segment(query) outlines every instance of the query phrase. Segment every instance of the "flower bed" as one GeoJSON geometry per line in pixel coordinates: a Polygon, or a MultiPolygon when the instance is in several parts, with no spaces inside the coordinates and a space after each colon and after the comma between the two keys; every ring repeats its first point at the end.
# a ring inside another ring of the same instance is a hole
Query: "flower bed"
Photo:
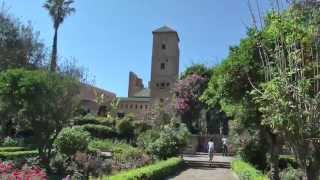
{"type": "Polygon", "coordinates": [[[239,176],[240,180],[268,180],[267,176],[263,175],[263,173],[256,169],[254,167],[247,163],[241,160],[236,160],[232,162],[232,170],[239,176]]]}
{"type": "Polygon", "coordinates": [[[118,174],[110,177],[105,177],[102,179],[109,180],[135,180],[144,179],[161,180],[178,171],[181,167],[184,161],[180,158],[172,158],[170,159],[158,162],[154,164],[136,169],[131,170],[124,172],[118,174]]]}
{"type": "Polygon", "coordinates": [[[112,164],[113,170],[120,171],[118,170],[129,169],[140,167],[150,162],[151,158],[140,149],[132,146],[128,144],[119,142],[113,142],[110,140],[95,140],[90,142],[89,146],[89,150],[91,151],[95,151],[112,152],[112,164]]]}
{"type": "Polygon", "coordinates": [[[1,179],[5,179],[22,180],[31,180],[35,179],[40,180],[46,180],[46,174],[43,170],[38,167],[26,167],[22,169],[15,169],[13,163],[1,163],[0,161],[0,173],[1,179]]]}

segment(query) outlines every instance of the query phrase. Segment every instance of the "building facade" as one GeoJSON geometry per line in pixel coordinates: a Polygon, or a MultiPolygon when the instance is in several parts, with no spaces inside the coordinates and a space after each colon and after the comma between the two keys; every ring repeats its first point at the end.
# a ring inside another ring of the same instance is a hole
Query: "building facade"
{"type": "Polygon", "coordinates": [[[152,32],[153,36],[152,56],[151,73],[151,79],[147,87],[143,84],[143,80],[136,75],[135,73],[131,72],[129,74],[128,97],[119,97],[119,113],[127,114],[131,113],[136,116],[136,119],[141,120],[148,120],[148,119],[153,108],[158,104],[166,104],[171,102],[173,96],[172,89],[179,76],[179,38],[178,33],[174,30],[166,26],[164,26],[158,29],[157,29],[152,32]]]}

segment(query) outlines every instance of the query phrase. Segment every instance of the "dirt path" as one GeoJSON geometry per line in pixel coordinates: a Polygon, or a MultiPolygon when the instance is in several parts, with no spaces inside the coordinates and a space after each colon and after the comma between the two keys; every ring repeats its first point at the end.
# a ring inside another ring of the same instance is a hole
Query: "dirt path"
{"type": "Polygon", "coordinates": [[[171,180],[238,180],[238,177],[229,169],[224,169],[216,168],[218,169],[201,167],[199,168],[190,168],[186,170],[181,172],[180,174],[175,177],[168,179],[171,180]]]}

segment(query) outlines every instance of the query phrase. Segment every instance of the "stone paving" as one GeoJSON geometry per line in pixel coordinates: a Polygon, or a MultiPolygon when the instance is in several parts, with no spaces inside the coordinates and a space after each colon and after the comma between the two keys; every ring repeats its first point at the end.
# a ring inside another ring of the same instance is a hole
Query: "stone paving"
{"type": "Polygon", "coordinates": [[[183,171],[175,177],[168,179],[169,180],[238,180],[238,178],[230,169],[210,168],[200,167],[202,168],[189,168],[184,171],[183,171]]]}
{"type": "MultiPolygon", "coordinates": [[[[233,173],[231,169],[225,168],[202,167],[201,167],[190,167],[180,173],[176,176],[168,179],[169,180],[238,180],[239,178],[233,173]]],[[[196,154],[194,155],[184,155],[183,158],[184,160],[189,161],[204,162],[208,161],[208,155],[206,154],[196,154]]],[[[219,155],[215,155],[214,157],[214,161],[217,162],[225,163],[229,163],[234,159],[231,157],[227,157],[219,155]]]]}

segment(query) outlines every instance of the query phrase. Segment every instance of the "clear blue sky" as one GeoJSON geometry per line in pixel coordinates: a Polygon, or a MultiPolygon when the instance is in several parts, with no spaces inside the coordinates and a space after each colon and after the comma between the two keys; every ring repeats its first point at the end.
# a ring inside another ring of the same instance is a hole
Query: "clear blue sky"
{"type": "MultiPolygon", "coordinates": [[[[69,58],[73,57],[77,59],[79,65],[86,67],[95,78],[96,86],[100,87],[113,92],[120,96],[127,96],[129,70],[135,72],[144,79],[144,84],[147,85],[150,78],[152,35],[153,30],[163,25],[167,25],[178,31],[180,38],[180,72],[193,63],[204,63],[212,66],[222,60],[228,53],[229,46],[237,44],[241,38],[245,36],[246,28],[251,22],[251,17],[247,5],[247,0],[75,0],[76,13],[66,19],[59,32],[58,49],[59,56],[69,58]]],[[[3,0],[10,13],[19,18],[23,22],[31,22],[35,30],[40,31],[40,37],[47,46],[51,47],[53,32],[51,20],[42,5],[45,0],[3,0]]],[[[258,0],[263,10],[270,6],[269,0],[258,0]]]]}

